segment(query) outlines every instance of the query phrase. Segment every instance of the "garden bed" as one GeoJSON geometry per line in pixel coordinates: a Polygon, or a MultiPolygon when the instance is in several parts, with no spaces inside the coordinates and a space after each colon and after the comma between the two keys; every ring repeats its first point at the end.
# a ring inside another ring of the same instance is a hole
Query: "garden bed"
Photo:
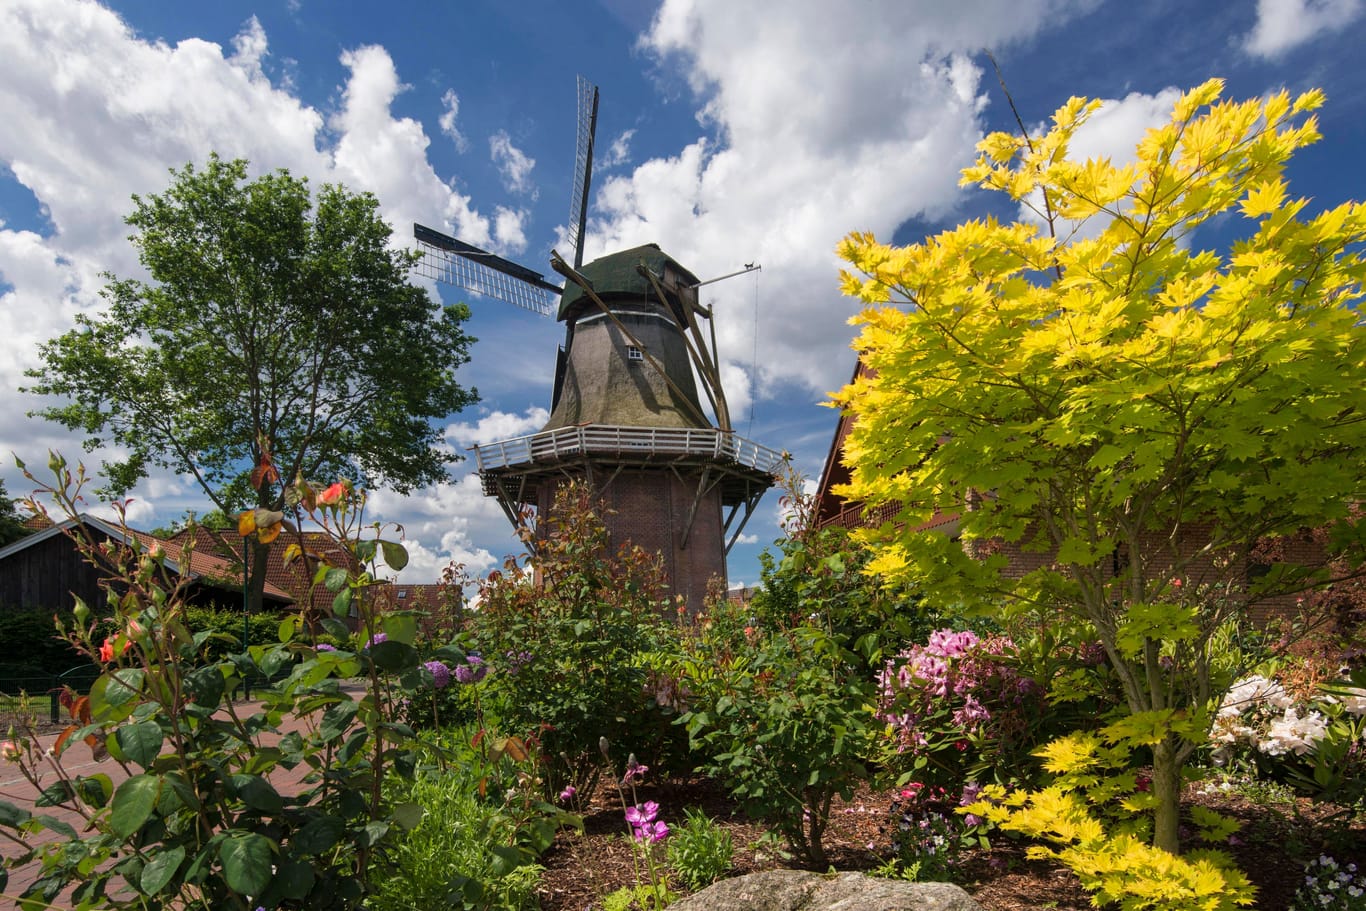
{"type": "MultiPolygon", "coordinates": [[[[1339,807],[1294,798],[1262,785],[1260,791],[1210,787],[1188,789],[1186,805],[1199,804],[1238,818],[1244,826],[1225,848],[1258,888],[1257,908],[1270,911],[1289,908],[1305,862],[1323,852],[1366,869],[1366,821],[1359,817],[1352,826],[1330,821],[1339,807]]],[[[585,833],[562,833],[542,861],[546,868],[538,892],[542,911],[577,911],[602,907],[602,897],[633,882],[634,869],[621,802],[611,785],[601,787],[584,809],[585,833]]],[[[966,852],[958,881],[987,911],[1021,911],[1048,908],[1071,911],[1093,908],[1072,874],[1054,863],[1026,860],[1022,843],[998,837],[991,851],[966,852]]],[[[762,840],[767,828],[750,819],[709,780],[697,778],[638,788],[640,798],[659,802],[662,816],[671,826],[682,818],[684,808],[700,808],[732,834],[735,850],[733,875],[796,865],[762,840]]],[[[889,807],[894,793],[874,791],[865,786],[848,803],[837,800],[825,841],[832,865],[842,871],[873,871],[890,857],[889,807]]]]}

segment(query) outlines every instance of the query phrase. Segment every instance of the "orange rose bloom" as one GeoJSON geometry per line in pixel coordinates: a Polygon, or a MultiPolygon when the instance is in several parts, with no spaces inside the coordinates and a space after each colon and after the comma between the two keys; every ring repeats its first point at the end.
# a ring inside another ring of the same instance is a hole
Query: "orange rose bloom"
{"type": "Polygon", "coordinates": [[[324,490],[318,497],[318,502],[324,505],[333,505],[337,503],[345,496],[346,490],[345,485],[341,482],[335,482],[324,490]]]}

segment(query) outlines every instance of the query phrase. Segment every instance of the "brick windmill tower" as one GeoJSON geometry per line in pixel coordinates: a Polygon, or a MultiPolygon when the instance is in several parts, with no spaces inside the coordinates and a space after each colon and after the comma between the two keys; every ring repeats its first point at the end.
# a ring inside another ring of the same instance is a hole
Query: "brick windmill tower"
{"type": "MultiPolygon", "coordinates": [[[[732,429],[717,362],[711,310],[698,304],[699,279],[656,245],[637,246],[581,265],[580,247],[585,224],[598,91],[580,79],[579,163],[571,220],[574,266],[552,253],[552,267],[567,279],[563,289],[551,284],[540,274],[423,226],[414,229],[424,255],[418,269],[427,276],[541,312],[565,323],[566,337],[558,357],[550,420],[537,434],[475,446],[475,456],[485,495],[495,497],[517,527],[548,508],[558,487],[574,478],[586,481],[611,511],[604,519],[614,544],[632,543],[660,555],[672,589],[695,611],[700,610],[710,580],[726,578],[725,557],[783,464],[784,454],[736,436],[732,429]]],[[[753,266],[712,280],[716,282],[752,270],[753,266]]]]}

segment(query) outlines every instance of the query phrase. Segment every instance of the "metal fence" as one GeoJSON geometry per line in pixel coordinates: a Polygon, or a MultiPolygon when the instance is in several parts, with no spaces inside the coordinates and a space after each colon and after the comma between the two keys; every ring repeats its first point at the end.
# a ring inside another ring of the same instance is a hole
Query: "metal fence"
{"type": "Polygon", "coordinates": [[[50,723],[57,724],[60,720],[59,694],[67,687],[79,694],[86,694],[102,671],[94,665],[80,665],[56,674],[26,665],[0,664],[0,725],[6,728],[11,724],[25,722],[29,716],[38,714],[40,706],[45,709],[50,723]]]}

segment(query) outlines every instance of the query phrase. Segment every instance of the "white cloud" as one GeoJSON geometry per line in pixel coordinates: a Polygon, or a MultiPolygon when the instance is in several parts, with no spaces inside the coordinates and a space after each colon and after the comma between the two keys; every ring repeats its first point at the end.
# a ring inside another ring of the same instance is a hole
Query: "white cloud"
{"type": "Polygon", "coordinates": [[[1168,121],[1175,103],[1182,93],[1180,89],[1170,87],[1151,95],[1134,91],[1121,100],[1105,99],[1101,106],[1077,132],[1071,145],[1072,157],[1082,160],[1108,158],[1118,165],[1135,159],[1137,146],[1147,131],[1168,121]]]}
{"type": "Polygon", "coordinates": [[[527,239],[525,232],[526,212],[504,207],[499,207],[495,209],[493,234],[496,241],[495,248],[504,253],[520,253],[526,249],[527,239]]]}
{"type": "Polygon", "coordinates": [[[1252,55],[1267,58],[1274,58],[1325,33],[1343,28],[1358,18],[1366,7],[1362,0],[1257,0],[1257,23],[1244,41],[1244,48],[1252,55]]]}
{"type": "Polygon", "coordinates": [[[594,169],[608,170],[626,163],[630,158],[630,144],[637,130],[633,129],[628,129],[619,134],[609,145],[605,154],[598,155],[595,160],[594,169]]]}
{"type": "Polygon", "coordinates": [[[509,192],[536,198],[537,191],[530,178],[536,161],[513,145],[510,136],[504,131],[499,131],[490,137],[490,155],[502,178],[504,186],[509,192]]]}
{"type": "Polygon", "coordinates": [[[731,359],[723,353],[720,366],[721,381],[733,427],[742,428],[751,411],[751,407],[754,401],[750,369],[750,358],[744,358],[745,366],[739,366],[735,361],[742,358],[731,359]]]}
{"type": "Polygon", "coordinates": [[[258,19],[253,15],[248,20],[243,29],[232,41],[234,52],[233,57],[236,65],[253,77],[262,73],[261,63],[268,53],[268,43],[266,35],[258,19]]]}
{"type": "Polygon", "coordinates": [[[340,134],[332,154],[333,180],[339,180],[352,188],[373,191],[383,203],[385,217],[404,234],[412,222],[429,223],[430,214],[439,210],[456,235],[480,247],[491,242],[490,220],[471,208],[469,197],[459,194],[437,176],[427,158],[429,140],[422,125],[411,118],[395,118],[390,107],[398,94],[408,88],[400,82],[393,61],[386,50],[376,45],[342,53],[341,61],[351,72],[343,92],[343,108],[329,119],[329,126],[340,134]]]}
{"type": "MultiPolygon", "coordinates": [[[[1174,105],[1182,93],[1178,88],[1169,87],[1154,94],[1132,92],[1121,100],[1105,99],[1099,109],[1077,130],[1069,147],[1069,157],[1076,161],[1108,159],[1117,167],[1135,161],[1137,146],[1149,130],[1168,122],[1174,105]]],[[[1059,224],[1059,236],[1095,237],[1105,229],[1107,222],[1103,216],[1083,224],[1068,222],[1059,224]]],[[[1042,195],[1036,191],[1020,206],[1019,216],[1022,221],[1043,225],[1042,195]]],[[[1049,124],[1040,124],[1030,131],[1036,136],[1048,129],[1049,124]]]]}
{"type": "MultiPolygon", "coordinates": [[[[655,158],[599,183],[584,258],[646,242],[656,242],[704,279],[756,260],[764,266],[758,292],[764,317],[757,325],[760,373],[766,383],[798,382],[821,393],[842,383],[850,369],[848,318],[856,308],[838,293],[835,245],[851,230],[871,230],[886,239],[908,218],[944,218],[958,202],[957,178],[981,133],[981,73],[967,56],[985,46],[1004,46],[1064,17],[1081,3],[994,0],[977,4],[970,13],[952,4],[890,0],[862,5],[856,17],[823,0],[795,0],[776,16],[766,7],[723,0],[665,0],[640,47],[668,67],[676,63],[702,105],[698,120],[705,132],[672,156],[655,158]]],[[[719,301],[718,345],[732,363],[748,365],[755,342],[751,283],[734,280],[708,288],[719,301]]]]}
{"type": "MultiPolygon", "coordinates": [[[[205,161],[211,151],[250,159],[254,174],[282,167],[318,183],[331,182],[376,192],[401,244],[412,221],[437,224],[478,245],[497,239],[505,249],[526,244],[521,214],[498,212],[496,223],[436,174],[427,157],[429,138],[419,121],[393,115],[392,103],[405,88],[386,49],[369,45],[339,55],[346,72],[338,107],[327,116],[297,98],[290,81],[272,82],[268,36],[256,18],[247,19],[228,49],[195,37],[172,44],[140,36],[114,13],[88,0],[8,0],[0,6],[0,123],[0,180],[13,180],[30,190],[47,225],[39,232],[0,226],[0,380],[9,391],[27,383],[22,371],[37,365],[37,345],[69,328],[77,314],[99,311],[102,269],[129,276],[141,273],[123,221],[133,193],[157,193],[170,182],[169,170],[205,161]]],[[[469,485],[437,492],[436,499],[480,517],[470,533],[454,520],[419,546],[432,565],[455,556],[482,567],[493,558],[469,534],[483,541],[507,539],[506,523],[493,502],[471,497],[483,512],[466,507],[469,485]]],[[[41,466],[50,447],[76,458],[79,442],[55,425],[26,417],[25,412],[45,404],[32,396],[0,397],[0,450],[41,466]]],[[[159,471],[135,490],[130,521],[156,521],[204,503],[183,480],[159,471]]],[[[29,486],[11,466],[0,469],[11,495],[25,494],[29,486]]],[[[112,453],[98,450],[83,457],[93,470],[112,453]]],[[[453,93],[446,110],[456,111],[453,93]]]]}
{"type": "Polygon", "coordinates": [[[366,505],[369,515],[382,523],[402,525],[409,563],[397,578],[410,582],[433,581],[440,578],[444,569],[451,563],[462,564],[470,575],[478,576],[499,565],[505,556],[522,550],[496,501],[483,495],[479,477],[471,472],[451,483],[436,485],[406,496],[382,489],[371,492],[366,505]],[[502,542],[502,552],[496,553],[488,548],[494,542],[502,542]]]}
{"type": "Polygon", "coordinates": [[[443,111],[438,120],[438,124],[444,135],[451,139],[457,150],[462,153],[468,149],[468,140],[456,126],[459,108],[459,99],[454,90],[448,90],[442,96],[443,111]]]}
{"type": "Polygon", "coordinates": [[[448,440],[461,447],[518,437],[537,432],[544,427],[549,418],[549,411],[540,407],[531,407],[522,415],[493,410],[475,422],[460,422],[447,426],[444,435],[448,440]]]}

